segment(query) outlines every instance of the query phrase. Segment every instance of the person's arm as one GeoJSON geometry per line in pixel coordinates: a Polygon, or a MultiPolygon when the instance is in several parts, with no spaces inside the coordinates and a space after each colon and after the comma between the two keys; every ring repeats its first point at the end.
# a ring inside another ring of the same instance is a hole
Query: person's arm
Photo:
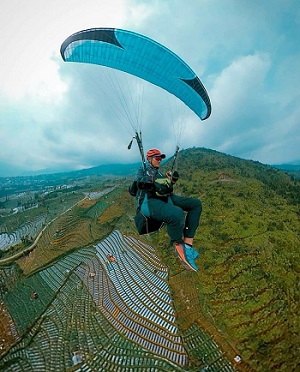
{"type": "Polygon", "coordinates": [[[143,179],[144,175],[144,170],[142,167],[138,169],[136,177],[131,186],[129,186],[128,190],[131,196],[136,196],[138,191],[138,189],[142,189],[142,187],[138,187],[142,185],[141,180],[143,179]]]}
{"type": "Polygon", "coordinates": [[[143,190],[152,190],[154,187],[154,180],[152,176],[147,174],[145,176],[144,171],[141,167],[138,171],[136,179],[138,189],[143,190]]]}
{"type": "Polygon", "coordinates": [[[131,196],[136,196],[137,194],[138,189],[137,185],[137,181],[135,180],[134,180],[131,186],[129,186],[128,190],[131,196]]]}

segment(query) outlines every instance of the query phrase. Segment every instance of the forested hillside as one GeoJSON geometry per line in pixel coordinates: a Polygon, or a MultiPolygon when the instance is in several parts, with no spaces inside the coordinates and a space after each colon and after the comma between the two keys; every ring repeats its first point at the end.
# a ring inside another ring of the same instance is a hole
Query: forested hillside
{"type": "MultiPolygon", "coordinates": [[[[147,266],[138,265],[140,254],[146,257],[145,262],[150,262],[146,248],[149,243],[157,268],[150,268],[152,281],[159,273],[160,264],[169,269],[167,281],[171,289],[177,325],[187,356],[183,370],[198,371],[204,368],[213,371],[226,365],[226,370],[255,371],[293,371],[299,368],[299,286],[300,262],[299,183],[280,171],[253,161],[247,161],[210,150],[197,148],[180,151],[177,166],[180,178],[175,187],[175,193],[201,198],[203,208],[201,223],[195,238],[194,247],[201,253],[196,262],[199,268],[197,273],[187,271],[180,264],[169,244],[165,227],[150,236],[139,237],[134,226],[134,200],[126,190],[131,180],[119,184],[111,193],[94,200],[85,199],[53,222],[45,231],[32,253],[21,258],[12,266],[6,266],[2,271],[2,306],[9,306],[20,287],[24,301],[31,284],[47,278],[47,285],[36,313],[23,315],[27,320],[45,314],[36,320],[34,331],[28,330],[20,317],[16,323],[20,325],[9,338],[17,340],[23,337],[23,342],[5,353],[5,363],[13,368],[17,355],[24,357],[27,344],[38,348],[39,353],[43,355],[40,330],[48,332],[50,341],[55,335],[53,326],[43,329],[43,322],[55,315],[57,332],[62,328],[56,323],[61,321],[63,315],[72,318],[72,314],[63,309],[63,299],[65,288],[71,288],[80,306],[84,306],[85,286],[89,287],[92,294],[98,299],[101,293],[101,286],[105,281],[114,295],[105,299],[111,301],[105,306],[112,311],[105,321],[106,333],[114,334],[112,346],[102,330],[97,330],[102,337],[101,342],[89,332],[103,322],[102,315],[90,296],[82,318],[78,313],[75,323],[67,323],[68,327],[58,336],[64,338],[64,350],[66,354],[71,331],[73,343],[87,349],[88,360],[86,366],[102,362],[96,355],[99,351],[126,350],[122,355],[124,365],[130,365],[129,355],[138,359],[142,354],[145,372],[148,365],[153,371],[160,370],[158,365],[173,370],[168,361],[154,361],[158,368],[153,367],[147,353],[124,338],[124,329],[118,334],[114,321],[125,311],[121,294],[132,279],[146,297],[148,281],[144,279],[147,266]],[[116,267],[129,271],[115,286],[111,281],[109,271],[99,257],[95,262],[93,246],[117,229],[135,242],[133,246],[108,246],[107,250],[113,250],[116,257],[121,257],[124,249],[135,255],[133,270],[126,266],[126,260],[117,260],[116,267]],[[94,270],[103,279],[98,289],[87,279],[94,270]],[[88,321],[89,311],[93,312],[96,323],[88,321]],[[212,347],[211,339],[221,349],[222,355],[212,347]],[[72,268],[67,271],[64,262],[69,262],[72,268]],[[238,355],[243,362],[237,363],[233,358],[238,355]],[[143,277],[143,282],[138,281],[136,275],[143,277]],[[144,274],[137,274],[140,266],[144,274]],[[48,276],[48,271],[53,277],[53,283],[48,276]],[[55,281],[57,288],[50,289],[55,281]]],[[[3,328],[15,320],[7,314],[2,323],[3,328]]],[[[166,172],[173,162],[171,158],[163,167],[166,172]]],[[[105,363],[113,363],[111,357],[105,354],[105,363]]],[[[31,309],[38,303],[30,301],[31,309]]],[[[182,358],[175,370],[181,368],[182,358]]],[[[60,355],[61,364],[66,357],[60,355]]],[[[60,352],[53,346],[55,353],[60,352]]],[[[151,300],[156,301],[152,294],[151,300]]]]}
{"type": "MultiPolygon", "coordinates": [[[[300,183],[293,180],[285,173],[253,161],[248,161],[205,149],[190,149],[180,153],[178,168],[181,179],[176,186],[176,190],[183,194],[199,197],[203,204],[203,210],[201,224],[196,236],[195,247],[200,249],[200,257],[197,261],[200,266],[198,277],[192,283],[198,289],[199,313],[215,327],[219,336],[231,341],[254,370],[266,371],[277,368],[283,371],[294,370],[300,361],[297,349],[297,339],[299,339],[299,249],[300,245],[299,234],[300,229],[299,214],[300,183]]],[[[185,328],[199,317],[195,314],[191,315],[184,304],[184,297],[177,290],[177,301],[178,317],[185,328]]],[[[184,288],[184,279],[190,287],[191,280],[184,271],[173,280],[180,288],[184,288]]],[[[167,262],[173,259],[162,250],[161,253],[167,262]]],[[[162,246],[164,235],[160,234],[158,246],[162,246]]]]}

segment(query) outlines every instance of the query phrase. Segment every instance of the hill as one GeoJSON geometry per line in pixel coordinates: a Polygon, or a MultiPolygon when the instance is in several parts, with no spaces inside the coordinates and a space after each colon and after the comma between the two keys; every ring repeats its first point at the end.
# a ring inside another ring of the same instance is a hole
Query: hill
{"type": "Polygon", "coordinates": [[[292,164],[286,163],[288,164],[282,164],[272,165],[273,167],[283,171],[299,180],[300,178],[300,161],[298,161],[294,163],[296,164],[292,164]]]}
{"type": "Polygon", "coordinates": [[[1,184],[1,179],[10,178],[23,178],[34,177],[40,179],[66,179],[82,177],[93,175],[109,174],[120,175],[126,175],[131,173],[134,168],[135,168],[136,164],[107,164],[89,168],[74,171],[70,170],[48,169],[41,170],[35,171],[26,171],[22,169],[18,168],[13,168],[0,162],[0,167],[1,173],[0,182],[1,184]]]}
{"type": "MultiPolygon", "coordinates": [[[[176,185],[176,193],[198,197],[203,201],[203,213],[194,244],[201,254],[197,261],[199,272],[195,274],[182,269],[169,246],[165,228],[150,236],[138,237],[133,224],[134,201],[127,192],[128,182],[118,184],[110,193],[95,200],[84,199],[59,217],[48,226],[32,252],[11,265],[7,265],[1,269],[1,293],[3,314],[2,329],[10,329],[10,335],[3,351],[0,366],[13,370],[23,361],[32,366],[50,360],[54,369],[58,365],[71,366],[71,354],[78,349],[86,357],[81,370],[105,370],[102,363],[109,367],[125,371],[125,365],[134,370],[179,370],[198,371],[202,369],[218,370],[264,371],[268,370],[293,371],[299,364],[298,346],[299,326],[299,290],[297,286],[299,279],[299,183],[280,171],[256,162],[246,161],[210,150],[196,148],[181,151],[178,163],[180,179],[176,185]],[[149,340],[157,340],[154,329],[158,327],[165,331],[171,326],[170,319],[174,314],[177,331],[171,335],[161,333],[159,356],[149,340]],[[120,258],[112,264],[119,274],[112,279],[105,256],[98,255],[104,248],[120,258]],[[28,309],[24,314],[17,308],[16,299],[19,292],[22,296],[22,307],[28,309]],[[44,288],[38,291],[40,299],[32,299],[31,295],[35,288],[44,288]],[[57,340],[61,340],[64,346],[61,351],[56,348],[57,340]],[[120,259],[126,250],[126,257],[135,257],[133,261],[120,259]],[[242,363],[238,364],[233,360],[236,355],[241,355],[242,363]],[[158,295],[150,294],[149,289],[157,286],[158,295]],[[145,312],[141,316],[136,306],[144,308],[145,312]],[[128,288],[136,288],[127,298],[128,288]],[[175,312],[165,310],[171,304],[175,312]],[[169,352],[162,350],[169,342],[169,352]],[[161,278],[169,288],[162,286],[161,278]],[[177,344],[176,335],[182,338],[177,344]],[[168,267],[168,277],[163,274],[168,267]],[[142,331],[141,323],[147,326],[142,331]],[[116,234],[120,234],[116,244],[116,234]]],[[[171,161],[163,167],[169,170],[171,161]]]]}

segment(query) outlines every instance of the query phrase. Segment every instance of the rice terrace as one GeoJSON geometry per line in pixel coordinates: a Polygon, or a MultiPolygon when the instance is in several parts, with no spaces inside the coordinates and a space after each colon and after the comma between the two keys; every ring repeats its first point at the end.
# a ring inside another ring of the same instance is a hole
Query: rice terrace
{"type": "Polygon", "coordinates": [[[117,175],[61,175],[59,179],[34,181],[40,186],[34,189],[27,186],[13,188],[12,181],[1,181],[0,270],[0,370],[7,371],[237,371],[296,371],[299,366],[299,180],[270,167],[204,149],[190,149],[182,152],[180,172],[184,181],[178,181],[178,191],[202,199],[204,211],[199,231],[195,239],[200,255],[197,260],[199,273],[189,272],[182,266],[169,245],[165,227],[155,234],[139,236],[134,225],[134,200],[127,191],[132,179],[117,175]]]}

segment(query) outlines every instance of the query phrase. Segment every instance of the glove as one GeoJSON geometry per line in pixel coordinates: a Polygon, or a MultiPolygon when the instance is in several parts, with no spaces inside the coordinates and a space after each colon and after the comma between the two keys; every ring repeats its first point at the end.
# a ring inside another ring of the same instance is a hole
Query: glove
{"type": "Polygon", "coordinates": [[[174,171],[172,175],[172,181],[171,179],[172,183],[173,183],[177,182],[179,178],[179,173],[176,171],[174,171]]]}
{"type": "Polygon", "coordinates": [[[137,184],[138,188],[142,190],[150,190],[154,188],[154,183],[153,185],[152,179],[146,176],[142,178],[137,182],[137,184]]]}
{"type": "Polygon", "coordinates": [[[130,186],[129,186],[128,190],[131,196],[136,196],[138,187],[137,182],[138,181],[134,181],[132,185],[130,186]]]}
{"type": "Polygon", "coordinates": [[[151,181],[151,183],[147,182],[138,182],[138,188],[141,190],[149,190],[153,189],[154,185],[151,181]]]}

